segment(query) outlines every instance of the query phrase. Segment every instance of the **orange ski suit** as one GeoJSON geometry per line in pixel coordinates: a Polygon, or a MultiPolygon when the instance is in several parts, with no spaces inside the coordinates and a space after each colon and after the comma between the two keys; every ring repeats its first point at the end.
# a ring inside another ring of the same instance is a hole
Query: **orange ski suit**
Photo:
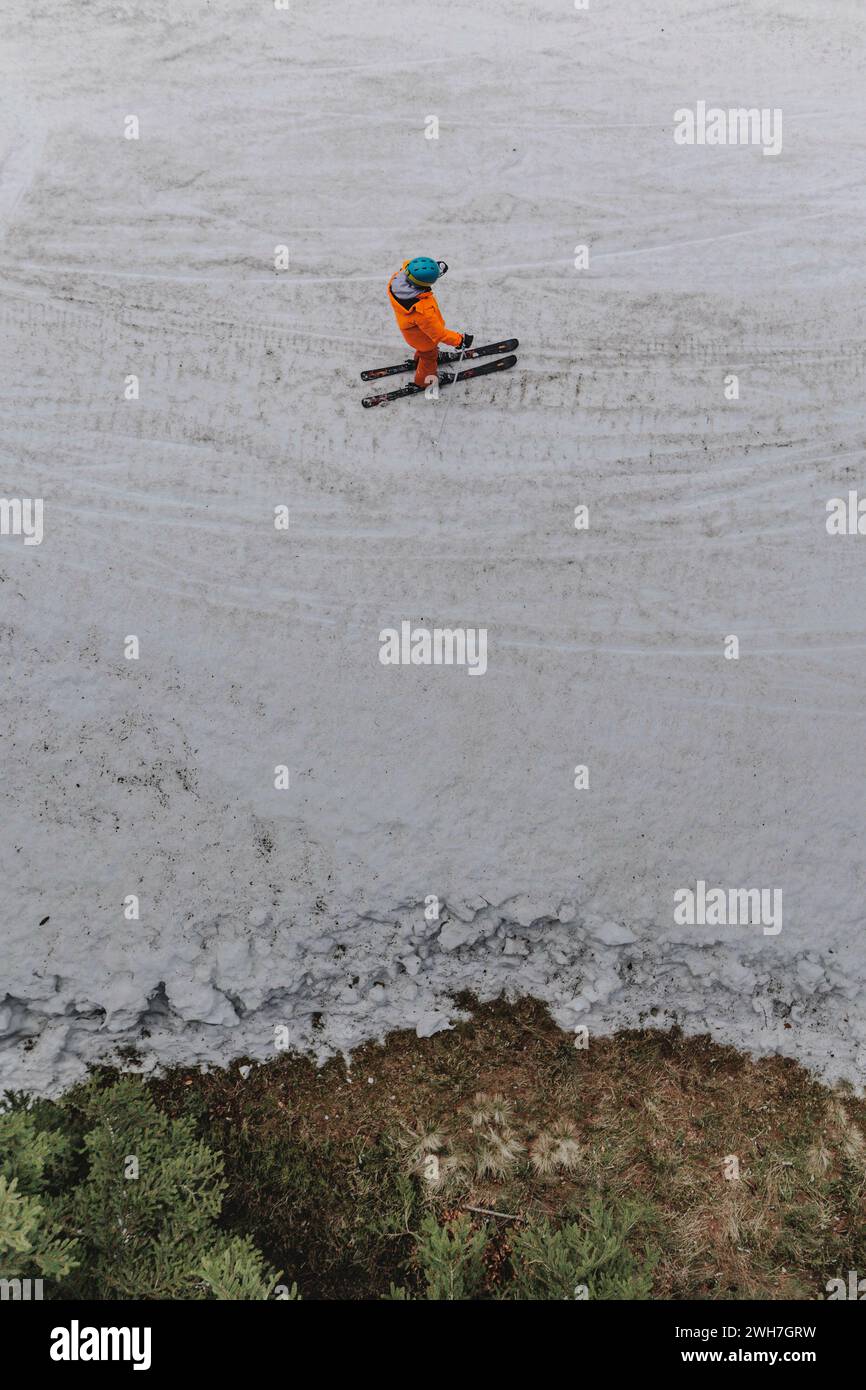
{"type": "Polygon", "coordinates": [[[443,342],[453,347],[459,347],[463,334],[447,329],[431,289],[409,282],[406,274],[407,260],[388,282],[389,298],[399,328],[409,346],[415,349],[416,368],[415,385],[425,387],[428,377],[438,377],[438,344],[443,342]]]}

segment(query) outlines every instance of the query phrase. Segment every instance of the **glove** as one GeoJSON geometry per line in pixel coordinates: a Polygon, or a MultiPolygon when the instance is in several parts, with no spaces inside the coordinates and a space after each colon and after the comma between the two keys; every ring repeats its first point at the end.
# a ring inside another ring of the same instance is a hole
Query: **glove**
{"type": "Polygon", "coordinates": [[[440,275],[444,275],[448,269],[448,264],[441,260],[436,262],[440,271],[440,275]]]}
{"type": "Polygon", "coordinates": [[[459,350],[464,351],[471,347],[474,340],[474,335],[463,333],[460,345],[459,350]]]}

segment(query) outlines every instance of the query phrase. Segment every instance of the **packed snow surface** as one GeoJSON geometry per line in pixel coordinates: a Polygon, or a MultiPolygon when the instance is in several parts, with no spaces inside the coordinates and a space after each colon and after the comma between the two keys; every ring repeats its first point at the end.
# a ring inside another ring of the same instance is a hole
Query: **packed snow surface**
{"type": "Polygon", "coordinates": [[[534,993],[567,1029],[677,1023],[762,1052],[783,1050],[830,1076],[866,1079],[864,812],[866,808],[866,536],[827,534],[827,500],[866,488],[863,132],[866,20],[861,0],[589,0],[477,0],[423,8],[400,1],[150,0],[44,6],[6,0],[0,64],[1,496],[45,501],[42,543],[2,534],[2,1084],[53,1090],[123,1043],[138,1045],[144,1066],[273,1056],[276,1038],[324,1054],[407,1025],[426,1035],[454,1021],[458,991],[534,993]],[[373,411],[361,410],[359,370],[406,357],[384,294],[388,276],[417,253],[450,262],[438,299],[449,327],[522,342],[515,371],[373,411]],[[401,625],[487,629],[487,668],[381,665],[379,632],[401,625]],[[783,146],[677,144],[674,112],[698,104],[782,112],[783,146]],[[783,894],[783,925],[677,923],[673,895],[700,883],[783,894]]]}

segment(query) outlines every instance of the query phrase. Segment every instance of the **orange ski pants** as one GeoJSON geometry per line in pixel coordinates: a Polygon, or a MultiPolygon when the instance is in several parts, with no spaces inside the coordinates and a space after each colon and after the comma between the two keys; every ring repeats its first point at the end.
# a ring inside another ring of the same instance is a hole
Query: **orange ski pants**
{"type": "Polygon", "coordinates": [[[428,350],[415,350],[416,371],[414,381],[416,385],[423,388],[428,384],[428,378],[438,379],[438,355],[439,351],[438,344],[433,344],[428,350]]]}

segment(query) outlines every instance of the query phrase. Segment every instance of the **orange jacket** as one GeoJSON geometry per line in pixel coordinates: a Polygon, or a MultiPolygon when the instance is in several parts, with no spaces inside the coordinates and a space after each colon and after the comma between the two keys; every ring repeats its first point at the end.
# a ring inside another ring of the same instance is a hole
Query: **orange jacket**
{"type": "Polygon", "coordinates": [[[429,350],[442,342],[454,347],[458,347],[463,337],[460,333],[447,329],[432,291],[412,284],[405,275],[408,259],[391,278],[388,285],[389,299],[401,332],[410,346],[420,351],[429,350]]]}

